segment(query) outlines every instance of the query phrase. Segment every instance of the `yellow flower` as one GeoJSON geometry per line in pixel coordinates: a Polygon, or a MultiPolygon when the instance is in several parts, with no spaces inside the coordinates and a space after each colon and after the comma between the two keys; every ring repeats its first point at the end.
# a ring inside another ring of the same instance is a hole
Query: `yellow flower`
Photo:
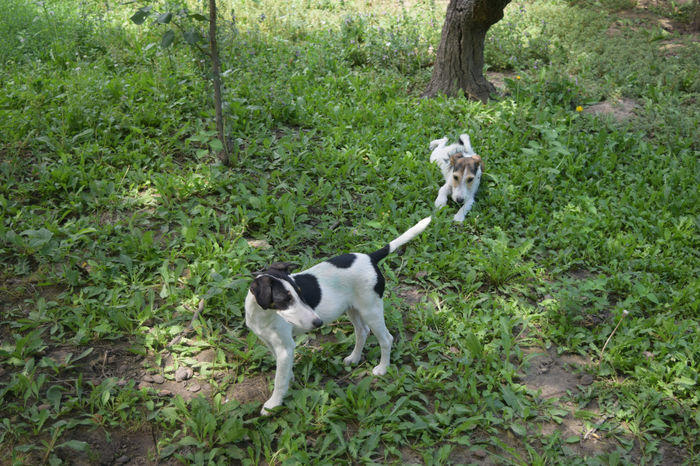
{"type": "Polygon", "coordinates": [[[516,78],[518,80],[522,79],[521,78],[521,76],[517,75],[516,78]]]}
{"type": "Polygon", "coordinates": [[[583,107],[579,105],[580,106],[577,106],[575,110],[577,111],[575,112],[582,112],[583,108],[583,107]]]}

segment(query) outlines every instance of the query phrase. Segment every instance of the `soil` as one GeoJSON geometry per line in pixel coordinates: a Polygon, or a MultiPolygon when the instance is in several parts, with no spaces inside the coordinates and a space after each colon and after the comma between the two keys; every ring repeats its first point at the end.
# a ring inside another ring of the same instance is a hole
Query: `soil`
{"type": "Polygon", "coordinates": [[[260,375],[246,378],[246,379],[231,386],[227,393],[226,399],[229,400],[234,399],[241,403],[257,403],[262,404],[270,397],[271,393],[269,386],[268,378],[273,375],[260,374],[260,375]]]}
{"type": "Polygon", "coordinates": [[[91,453],[79,453],[67,448],[57,449],[55,453],[58,457],[68,461],[74,465],[153,465],[157,464],[166,465],[181,464],[175,460],[165,461],[156,461],[156,434],[147,429],[139,430],[132,432],[120,430],[106,430],[98,428],[93,429],[73,429],[70,433],[69,439],[87,442],[91,447],[91,453]]]}
{"type": "MultiPolygon", "coordinates": [[[[68,345],[59,345],[47,348],[41,356],[52,359],[57,365],[70,365],[71,369],[64,369],[61,373],[61,379],[51,379],[52,384],[66,384],[71,391],[75,379],[80,375],[85,383],[95,386],[112,377],[120,387],[133,382],[137,388],[153,389],[161,397],[172,397],[178,395],[187,400],[199,395],[211,398],[213,389],[208,382],[198,377],[199,367],[215,360],[215,352],[209,348],[197,354],[190,366],[180,365],[177,371],[167,365],[173,358],[166,358],[165,370],[155,365],[153,355],[139,354],[128,340],[97,342],[87,347],[79,347],[68,345]],[[86,351],[90,351],[83,358],[78,357],[86,351]]],[[[104,427],[77,428],[69,430],[57,440],[57,444],[72,440],[86,441],[90,447],[89,452],[80,452],[67,448],[57,448],[54,453],[60,458],[76,465],[113,464],[139,465],[146,464],[180,464],[174,461],[157,461],[156,449],[158,434],[152,431],[150,426],[144,426],[133,431],[104,427]]],[[[2,369],[0,373],[0,382],[9,382],[10,372],[2,369]]]]}
{"type": "Polygon", "coordinates": [[[495,86],[497,90],[500,94],[504,94],[506,92],[506,88],[505,79],[515,79],[515,72],[509,71],[487,71],[484,73],[487,80],[491,82],[495,86]]]}
{"type": "Polygon", "coordinates": [[[615,119],[616,121],[621,122],[627,121],[635,116],[635,110],[639,107],[633,99],[623,98],[615,102],[605,101],[586,107],[583,111],[586,113],[597,115],[608,115],[615,119]]]}

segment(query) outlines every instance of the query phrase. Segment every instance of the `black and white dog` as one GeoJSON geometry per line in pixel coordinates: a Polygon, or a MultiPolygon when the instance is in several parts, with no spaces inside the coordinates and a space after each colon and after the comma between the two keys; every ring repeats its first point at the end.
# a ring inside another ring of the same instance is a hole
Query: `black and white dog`
{"type": "Polygon", "coordinates": [[[384,321],[383,296],[385,281],[378,266],[379,262],[391,253],[420,234],[432,220],[427,217],[382,248],[370,254],[350,253],[334,257],[299,273],[290,274],[290,264],[276,263],[254,279],[245,300],[246,325],[266,344],[276,359],[276,370],[273,393],[263,406],[261,414],[268,414],[271,409],[281,405],[293,375],[292,371],[295,345],[294,336],[333,321],[346,312],[355,329],[355,345],[352,353],[343,360],[346,365],[359,362],[366,339],[370,331],[377,337],[381,350],[380,362],[372,371],[374,375],[385,375],[390,362],[390,354],[393,338],[387,329],[384,321]]]}
{"type": "Polygon", "coordinates": [[[440,168],[444,178],[444,182],[435,201],[435,207],[440,208],[446,205],[449,194],[454,201],[462,206],[454,217],[454,221],[463,222],[467,214],[472,207],[484,168],[484,164],[480,156],[474,152],[470,143],[470,137],[466,134],[461,134],[458,143],[447,145],[448,137],[431,141],[430,146],[431,153],[430,161],[437,164],[440,168]]]}

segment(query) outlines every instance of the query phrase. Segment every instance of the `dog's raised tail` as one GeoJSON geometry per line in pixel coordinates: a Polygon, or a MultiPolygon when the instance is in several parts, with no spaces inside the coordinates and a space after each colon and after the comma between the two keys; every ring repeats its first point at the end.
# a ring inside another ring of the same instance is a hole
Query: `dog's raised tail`
{"type": "Polygon", "coordinates": [[[373,263],[376,264],[383,259],[389,254],[393,252],[416,237],[424,231],[431,221],[431,217],[426,217],[398,237],[382,248],[370,254],[369,255],[373,263]]]}

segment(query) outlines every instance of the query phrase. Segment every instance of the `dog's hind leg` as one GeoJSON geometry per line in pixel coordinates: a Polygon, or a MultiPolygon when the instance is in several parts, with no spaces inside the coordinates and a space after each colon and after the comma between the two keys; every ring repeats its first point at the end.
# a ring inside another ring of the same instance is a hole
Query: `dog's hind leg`
{"type": "Polygon", "coordinates": [[[459,138],[460,143],[463,145],[467,152],[471,154],[474,153],[470,142],[470,138],[468,134],[461,134],[459,138]]]}
{"type": "Polygon", "coordinates": [[[344,359],[344,365],[356,364],[360,361],[365,342],[370,330],[368,326],[364,322],[358,311],[352,308],[346,312],[349,318],[354,327],[355,335],[355,345],[351,354],[344,359]]]}
{"type": "MultiPolygon", "coordinates": [[[[444,146],[447,143],[448,139],[447,137],[443,137],[443,138],[432,140],[429,145],[429,148],[431,151],[440,146],[444,146]]],[[[432,159],[431,157],[431,161],[433,161],[432,159]]]]}
{"type": "Polygon", "coordinates": [[[367,312],[361,312],[362,318],[367,325],[378,340],[381,350],[381,355],[379,364],[373,368],[372,373],[377,376],[386,374],[390,361],[390,356],[393,338],[386,327],[383,310],[383,301],[380,300],[371,307],[367,312]]]}

